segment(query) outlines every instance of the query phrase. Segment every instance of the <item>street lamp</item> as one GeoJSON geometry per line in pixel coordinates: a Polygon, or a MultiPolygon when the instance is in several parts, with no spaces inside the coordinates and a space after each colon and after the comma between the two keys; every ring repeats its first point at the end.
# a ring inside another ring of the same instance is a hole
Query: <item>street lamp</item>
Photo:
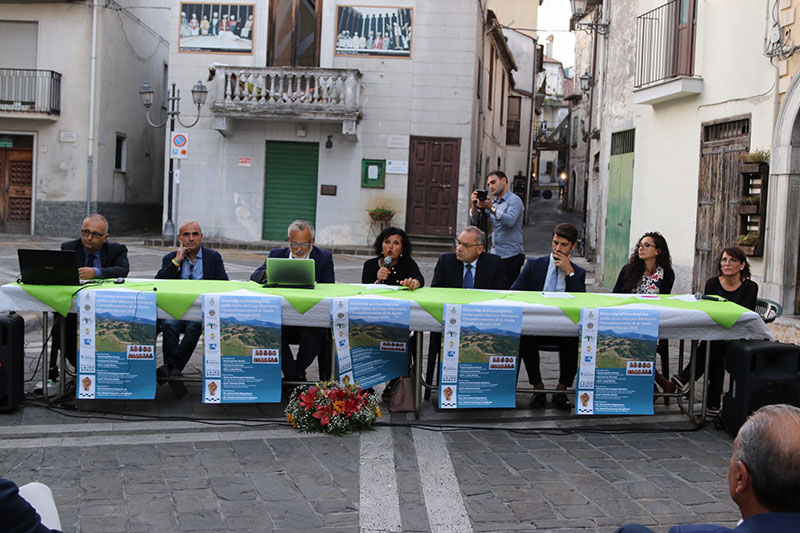
{"type": "Polygon", "coordinates": [[[573,17],[576,21],[575,25],[575,29],[582,30],[589,34],[594,31],[601,35],[607,35],[609,27],[608,23],[591,22],[587,23],[582,23],[576,22],[585,16],[587,11],[587,6],[588,0],[570,0],[573,17]]]}
{"type": "Polygon", "coordinates": [[[580,89],[584,94],[588,93],[591,88],[592,80],[592,76],[585,70],[584,74],[579,77],[580,85],[580,89]]]}
{"type": "MultiPolygon", "coordinates": [[[[168,109],[163,122],[155,123],[150,119],[150,111],[154,98],[154,90],[146,80],[139,92],[143,104],[146,109],[146,120],[151,127],[162,128],[169,122],[170,140],[175,128],[175,120],[184,128],[191,128],[199,122],[201,106],[205,103],[208,91],[202,82],[198,81],[191,90],[193,102],[197,109],[197,116],[191,124],[184,124],[180,117],[181,112],[180,105],[181,97],[174,81],[171,85],[171,95],[167,97],[168,109]]],[[[173,236],[173,245],[177,244],[177,235],[172,218],[173,204],[173,160],[171,157],[169,161],[168,192],[168,203],[167,220],[162,234],[166,237],[173,236]]],[[[177,219],[177,205],[175,214],[177,219]]]]}

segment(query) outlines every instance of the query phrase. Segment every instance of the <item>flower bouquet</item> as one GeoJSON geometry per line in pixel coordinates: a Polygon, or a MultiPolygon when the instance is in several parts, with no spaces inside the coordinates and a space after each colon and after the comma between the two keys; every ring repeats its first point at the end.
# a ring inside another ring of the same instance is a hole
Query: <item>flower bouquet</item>
{"type": "Polygon", "coordinates": [[[305,389],[298,387],[294,389],[284,412],[291,426],[307,433],[320,432],[338,436],[362,429],[370,429],[374,422],[381,417],[379,402],[375,395],[367,392],[356,384],[350,384],[347,379],[342,383],[332,380],[317,383],[305,389]]]}

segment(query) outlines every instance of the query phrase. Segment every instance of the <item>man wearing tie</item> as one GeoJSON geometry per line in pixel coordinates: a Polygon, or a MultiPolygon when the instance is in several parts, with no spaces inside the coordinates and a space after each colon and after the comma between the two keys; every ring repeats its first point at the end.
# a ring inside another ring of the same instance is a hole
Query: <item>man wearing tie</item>
{"type": "MultiPolygon", "coordinates": [[[[158,279],[209,280],[229,280],[221,255],[214,250],[202,246],[203,233],[199,224],[191,219],[183,222],[179,228],[178,240],[180,244],[177,250],[164,255],[162,259],[162,266],[154,278],[158,279]]],[[[186,388],[182,381],[182,370],[190,359],[197,344],[202,331],[202,321],[164,319],[161,323],[163,334],[162,340],[164,364],[157,369],[157,382],[162,385],[170,377],[169,384],[175,394],[180,398],[186,394],[186,388]],[[181,332],[184,337],[179,341],[181,332]]]]}
{"type": "MultiPolygon", "coordinates": [[[[436,264],[431,287],[442,287],[472,289],[503,289],[507,288],[504,262],[500,256],[484,251],[486,243],[486,234],[476,226],[468,226],[459,235],[456,242],[456,251],[440,255],[436,264]]],[[[431,332],[430,337],[428,363],[426,375],[426,381],[430,383],[433,379],[435,365],[437,364],[441,346],[441,332],[431,332]]],[[[426,389],[425,398],[429,399],[430,391],[426,389]]]]}
{"type": "Polygon", "coordinates": [[[480,229],[474,226],[468,226],[461,232],[456,242],[456,251],[443,254],[438,258],[431,287],[471,288],[488,289],[504,289],[506,285],[504,264],[500,256],[485,252],[486,234],[480,229]]]}
{"type": "MultiPolygon", "coordinates": [[[[554,292],[586,292],[585,281],[586,271],[570,261],[570,256],[577,243],[578,231],[572,224],[562,223],[554,228],[551,246],[552,254],[528,260],[516,280],[511,286],[511,290],[520,290],[554,292]]],[[[544,389],[539,366],[539,349],[542,344],[558,344],[559,362],[559,381],[556,389],[564,390],[571,386],[577,372],[578,338],[547,336],[522,336],[520,342],[520,353],[528,373],[530,383],[537,389],[544,389]]],[[[552,398],[552,402],[556,408],[569,411],[572,407],[565,393],[555,393],[552,398]]],[[[546,398],[545,393],[534,393],[530,406],[536,408],[545,408],[546,398]]]]}
{"type": "MultiPolygon", "coordinates": [[[[72,250],[76,252],[76,261],[80,280],[126,277],[129,271],[129,262],[127,256],[127,249],[125,245],[108,241],[109,235],[108,231],[109,226],[105,216],[95,213],[87,216],[83,219],[80,231],[81,238],[64,242],[60,245],[62,250],[72,250]]],[[[74,366],[76,362],[77,346],[77,315],[71,312],[66,318],[66,349],[65,356],[74,366]]],[[[49,378],[53,380],[58,379],[57,357],[60,347],[60,325],[61,321],[57,319],[52,330],[52,339],[49,378]]]]}

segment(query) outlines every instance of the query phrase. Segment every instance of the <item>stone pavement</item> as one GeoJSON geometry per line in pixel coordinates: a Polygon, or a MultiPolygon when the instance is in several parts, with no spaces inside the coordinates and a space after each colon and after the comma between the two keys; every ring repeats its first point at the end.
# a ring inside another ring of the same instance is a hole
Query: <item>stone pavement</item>
{"type": "MultiPolygon", "coordinates": [[[[297,433],[286,425],[281,405],[205,405],[200,402],[200,383],[188,383],[189,394],[179,400],[163,385],[154,401],[73,401],[51,408],[32,398],[16,413],[0,415],[0,474],[21,484],[36,480],[48,484],[54,492],[65,531],[96,532],[244,531],[610,531],[630,520],[664,531],[674,523],[707,522],[734,524],[739,515],[727,492],[726,472],[733,439],[710,426],[696,431],[674,404],[657,404],[655,417],[580,418],[551,409],[528,410],[529,394],[517,394],[517,410],[441,412],[426,403],[418,423],[409,413],[390,413],[384,404],[384,417],[375,431],[337,438],[297,433]]],[[[9,282],[16,276],[16,247],[56,247],[62,239],[1,236],[0,241],[0,281],[9,282]]],[[[126,237],[132,264],[131,277],[152,277],[167,249],[144,247],[139,237],[126,237]]],[[[245,279],[263,259],[263,252],[221,250],[232,279],[245,279]]],[[[26,339],[26,388],[31,391],[39,378],[32,376],[43,345],[35,317],[29,317],[26,339]]],[[[526,247],[529,256],[547,252],[553,206],[538,206],[539,228],[526,227],[526,245],[534,232],[540,244],[526,247]]],[[[335,255],[337,281],[358,282],[364,257],[335,255]]],[[[556,381],[557,361],[544,355],[542,369],[547,383],[556,381]]],[[[188,374],[199,378],[202,360],[198,349],[190,363],[188,374]]],[[[419,265],[428,280],[432,274],[434,259],[421,258],[419,265]]]]}

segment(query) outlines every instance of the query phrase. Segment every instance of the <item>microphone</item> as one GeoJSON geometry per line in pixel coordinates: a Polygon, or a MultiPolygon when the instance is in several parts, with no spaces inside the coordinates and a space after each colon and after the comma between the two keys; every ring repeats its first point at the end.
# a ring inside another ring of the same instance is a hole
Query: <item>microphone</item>
{"type": "MultiPolygon", "coordinates": [[[[385,258],[384,256],[384,267],[388,269],[391,263],[392,259],[390,256],[386,256],[385,258]]],[[[384,280],[377,280],[376,284],[379,284],[384,283],[384,280]]]]}
{"type": "Polygon", "coordinates": [[[707,300],[720,302],[724,300],[723,299],[717,296],[713,295],[705,295],[700,292],[696,292],[695,295],[696,300],[707,300]]]}

